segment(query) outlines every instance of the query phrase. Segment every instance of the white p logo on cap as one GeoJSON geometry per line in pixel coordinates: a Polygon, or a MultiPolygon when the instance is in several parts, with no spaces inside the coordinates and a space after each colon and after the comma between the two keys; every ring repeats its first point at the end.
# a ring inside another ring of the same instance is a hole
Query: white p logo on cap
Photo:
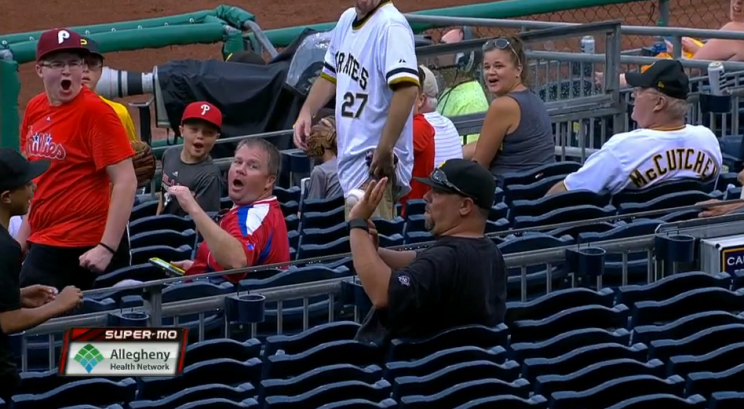
{"type": "Polygon", "coordinates": [[[58,33],[58,44],[61,44],[66,40],[70,38],[70,33],[66,30],[60,30],[58,33]]]}
{"type": "Polygon", "coordinates": [[[202,111],[201,114],[203,116],[211,109],[209,105],[205,104],[202,104],[200,108],[201,108],[202,111]]]}

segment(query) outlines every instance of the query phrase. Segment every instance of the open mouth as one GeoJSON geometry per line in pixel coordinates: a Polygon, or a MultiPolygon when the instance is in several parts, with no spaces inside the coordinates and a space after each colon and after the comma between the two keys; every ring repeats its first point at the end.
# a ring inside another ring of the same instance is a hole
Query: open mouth
{"type": "Polygon", "coordinates": [[[496,86],[499,82],[499,80],[497,79],[488,79],[487,82],[489,86],[496,86]]]}
{"type": "Polygon", "coordinates": [[[61,82],[61,86],[64,91],[69,91],[71,88],[72,84],[71,80],[62,80],[61,82]]]}
{"type": "Polygon", "coordinates": [[[198,149],[202,149],[204,146],[205,145],[201,142],[194,142],[193,145],[194,148],[198,149]]]}
{"type": "Polygon", "coordinates": [[[244,185],[242,181],[236,179],[235,181],[234,179],[232,183],[233,187],[238,188],[238,189],[243,187],[244,185]]]}

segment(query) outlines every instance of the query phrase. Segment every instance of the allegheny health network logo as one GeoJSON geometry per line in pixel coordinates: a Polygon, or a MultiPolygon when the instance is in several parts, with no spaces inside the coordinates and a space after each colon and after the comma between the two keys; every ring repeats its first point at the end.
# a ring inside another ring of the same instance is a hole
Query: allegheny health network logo
{"type": "Polygon", "coordinates": [[[88,344],[79,350],[74,358],[89,374],[97,364],[104,360],[103,356],[97,348],[90,344],[88,344]]]}

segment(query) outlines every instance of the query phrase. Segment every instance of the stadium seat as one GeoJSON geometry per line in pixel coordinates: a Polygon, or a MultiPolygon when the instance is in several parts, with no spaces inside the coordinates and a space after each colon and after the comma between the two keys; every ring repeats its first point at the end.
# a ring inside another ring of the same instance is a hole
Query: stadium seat
{"type": "Polygon", "coordinates": [[[557,176],[564,176],[574,172],[581,168],[581,163],[570,161],[562,161],[545,165],[529,170],[521,172],[508,173],[503,176],[503,182],[504,186],[517,185],[529,185],[545,179],[557,176]]]}
{"type": "Polygon", "coordinates": [[[131,250],[132,265],[145,264],[152,258],[159,258],[169,262],[175,261],[190,260],[192,259],[192,253],[193,249],[191,245],[184,245],[177,247],[172,247],[165,245],[155,245],[133,249],[131,250]]]}
{"type": "Polygon", "coordinates": [[[307,212],[302,214],[301,221],[303,230],[306,229],[316,228],[321,229],[329,228],[344,223],[345,219],[344,214],[344,208],[342,207],[324,212],[307,212]]]}
{"type": "Polygon", "coordinates": [[[565,179],[565,175],[555,175],[557,176],[546,177],[537,181],[527,184],[509,184],[504,186],[504,202],[509,205],[515,201],[520,200],[537,200],[544,197],[547,192],[557,183],[565,179]]]}
{"type": "Polygon", "coordinates": [[[654,199],[671,193],[693,191],[705,193],[712,193],[715,187],[715,181],[702,181],[691,179],[679,179],[660,183],[651,187],[645,189],[629,190],[625,190],[616,194],[612,198],[612,204],[618,206],[624,203],[642,203],[650,201],[654,199]]]}
{"type": "Polygon", "coordinates": [[[339,208],[344,206],[344,199],[343,195],[336,195],[338,196],[321,199],[307,199],[303,200],[302,205],[300,211],[304,213],[307,212],[311,213],[315,212],[320,213],[331,211],[339,208]]]}
{"type": "Polygon", "coordinates": [[[537,217],[555,210],[567,208],[574,206],[587,205],[602,208],[609,204],[610,198],[608,195],[599,195],[590,191],[570,191],[534,200],[516,200],[511,203],[509,215],[510,219],[520,216],[526,216],[537,217]]]}
{"type": "Polygon", "coordinates": [[[167,214],[163,214],[158,216],[149,216],[141,218],[131,222],[129,225],[129,229],[130,237],[141,233],[160,230],[167,230],[184,231],[195,228],[194,221],[187,217],[183,217],[167,214]]]}
{"type": "Polygon", "coordinates": [[[162,245],[177,248],[183,246],[195,246],[196,242],[196,232],[190,228],[184,231],[166,230],[154,230],[141,233],[130,237],[130,245],[132,249],[135,249],[145,247],[162,245]]]}
{"type": "Polygon", "coordinates": [[[151,216],[155,216],[157,211],[158,204],[158,200],[151,200],[149,201],[143,202],[133,207],[130,216],[130,222],[146,217],[151,216]]]}
{"type": "Polygon", "coordinates": [[[382,369],[376,365],[371,365],[363,367],[347,364],[338,364],[319,367],[297,376],[286,379],[268,379],[261,381],[261,385],[259,398],[262,399],[268,396],[292,396],[301,395],[330,384],[347,381],[355,381],[368,384],[372,384],[381,379],[382,369]]]}
{"type": "Polygon", "coordinates": [[[131,378],[126,378],[116,381],[100,378],[91,378],[68,383],[41,394],[29,394],[15,395],[12,399],[14,408],[23,409],[50,409],[83,404],[104,405],[115,404],[119,402],[128,402],[134,400],[137,389],[137,382],[131,378]]]}
{"type": "Polygon", "coordinates": [[[251,383],[246,383],[233,387],[221,384],[205,383],[205,384],[193,387],[158,400],[139,400],[128,403],[131,409],[173,409],[182,407],[192,402],[202,401],[208,399],[220,398],[233,402],[240,402],[256,395],[256,391],[254,387],[251,383]]]}
{"type": "Polygon", "coordinates": [[[240,385],[246,382],[257,383],[261,376],[261,359],[253,358],[243,361],[226,358],[219,358],[200,362],[186,367],[181,375],[174,377],[149,377],[141,378],[137,395],[137,400],[158,400],[186,389],[198,386],[207,382],[228,385],[240,385]]]}

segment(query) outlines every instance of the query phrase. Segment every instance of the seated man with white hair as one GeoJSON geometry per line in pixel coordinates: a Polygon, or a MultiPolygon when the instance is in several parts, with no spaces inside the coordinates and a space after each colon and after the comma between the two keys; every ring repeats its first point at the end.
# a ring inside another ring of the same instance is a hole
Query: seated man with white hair
{"type": "Polygon", "coordinates": [[[689,89],[689,80],[680,62],[676,60],[659,60],[642,73],[627,73],[626,80],[634,89],[635,104],[632,116],[639,126],[636,130],[615,135],[596,152],[591,155],[580,169],[552,187],[547,195],[576,190],[587,190],[614,194],[626,189],[644,189],[667,180],[686,178],[702,180],[711,180],[717,178],[722,169],[722,155],[719,143],[714,133],[706,127],[686,124],[687,100],[689,89]]]}
{"type": "Polygon", "coordinates": [[[460,159],[463,157],[462,150],[462,140],[455,126],[451,120],[438,112],[437,109],[439,90],[435,74],[428,68],[422,65],[420,68],[424,73],[425,79],[421,89],[422,95],[420,105],[417,101],[418,110],[434,129],[435,153],[434,168],[439,167],[444,161],[457,158],[460,159]]]}

